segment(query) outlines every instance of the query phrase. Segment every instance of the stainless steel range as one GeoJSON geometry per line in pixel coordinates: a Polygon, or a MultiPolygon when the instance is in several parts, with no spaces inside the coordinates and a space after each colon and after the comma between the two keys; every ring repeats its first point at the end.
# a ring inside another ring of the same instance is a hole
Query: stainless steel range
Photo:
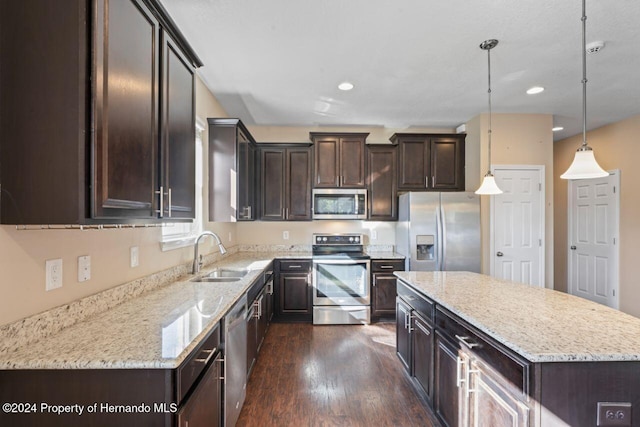
{"type": "Polygon", "coordinates": [[[370,257],[363,251],[363,234],[313,234],[313,271],[312,275],[313,289],[313,324],[370,324],[370,257]]]}

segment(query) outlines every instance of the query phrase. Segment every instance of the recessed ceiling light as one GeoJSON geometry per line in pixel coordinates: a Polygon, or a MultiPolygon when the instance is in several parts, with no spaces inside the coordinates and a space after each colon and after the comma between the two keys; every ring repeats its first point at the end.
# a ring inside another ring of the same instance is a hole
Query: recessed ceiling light
{"type": "Polygon", "coordinates": [[[527,90],[526,93],[531,95],[540,93],[544,91],[544,88],[539,86],[534,86],[527,90]]]}
{"type": "Polygon", "coordinates": [[[564,128],[560,126],[555,126],[557,127],[553,127],[552,130],[554,132],[560,131],[564,129],[564,128]]]}
{"type": "Polygon", "coordinates": [[[339,84],[338,87],[340,90],[347,91],[352,90],[354,87],[353,83],[347,82],[346,81],[339,84]]]}

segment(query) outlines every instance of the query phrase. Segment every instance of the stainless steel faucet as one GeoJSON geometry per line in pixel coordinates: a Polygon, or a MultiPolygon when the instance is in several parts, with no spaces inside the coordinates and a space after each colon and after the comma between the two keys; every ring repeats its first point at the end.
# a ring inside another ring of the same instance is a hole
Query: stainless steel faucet
{"type": "Polygon", "coordinates": [[[198,245],[201,238],[205,236],[211,236],[215,239],[221,254],[224,255],[227,251],[218,235],[210,231],[203,231],[197,238],[194,245],[194,259],[192,269],[192,273],[195,274],[199,272],[202,265],[202,261],[198,258],[198,245]]]}

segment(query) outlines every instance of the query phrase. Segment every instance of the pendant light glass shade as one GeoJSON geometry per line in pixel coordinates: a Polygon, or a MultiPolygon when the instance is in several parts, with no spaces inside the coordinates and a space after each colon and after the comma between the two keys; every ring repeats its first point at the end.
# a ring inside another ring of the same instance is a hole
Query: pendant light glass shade
{"type": "Polygon", "coordinates": [[[586,0],[582,0],[582,54],[583,76],[582,82],[583,86],[583,141],[581,146],[577,151],[572,163],[565,173],[559,177],[563,179],[587,179],[604,177],[610,174],[600,167],[595,158],[592,148],[587,145],[586,131],[587,115],[587,106],[586,97],[587,93],[586,56],[586,0]]]}
{"type": "Polygon", "coordinates": [[[489,115],[488,138],[488,170],[480,187],[475,192],[475,194],[482,195],[494,195],[501,194],[502,192],[495,182],[495,178],[491,172],[491,138],[492,134],[491,123],[492,114],[491,93],[491,83],[490,50],[497,46],[498,40],[494,39],[490,39],[480,43],[480,48],[487,51],[488,57],[488,99],[489,115]]]}
{"type": "Polygon", "coordinates": [[[607,176],[610,174],[601,168],[595,159],[593,150],[587,146],[583,146],[578,149],[572,163],[565,173],[560,176],[563,179],[583,179],[598,178],[607,176]]]}
{"type": "Polygon", "coordinates": [[[502,194],[503,192],[497,185],[494,177],[491,173],[487,173],[485,176],[481,185],[475,192],[475,194],[484,195],[493,195],[502,194]]]}

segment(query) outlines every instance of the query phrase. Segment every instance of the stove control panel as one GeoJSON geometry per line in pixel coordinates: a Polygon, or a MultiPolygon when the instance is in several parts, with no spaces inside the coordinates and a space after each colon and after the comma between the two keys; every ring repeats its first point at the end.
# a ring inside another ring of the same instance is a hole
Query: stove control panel
{"type": "Polygon", "coordinates": [[[313,244],[318,245],[363,245],[363,234],[313,234],[313,244]]]}

